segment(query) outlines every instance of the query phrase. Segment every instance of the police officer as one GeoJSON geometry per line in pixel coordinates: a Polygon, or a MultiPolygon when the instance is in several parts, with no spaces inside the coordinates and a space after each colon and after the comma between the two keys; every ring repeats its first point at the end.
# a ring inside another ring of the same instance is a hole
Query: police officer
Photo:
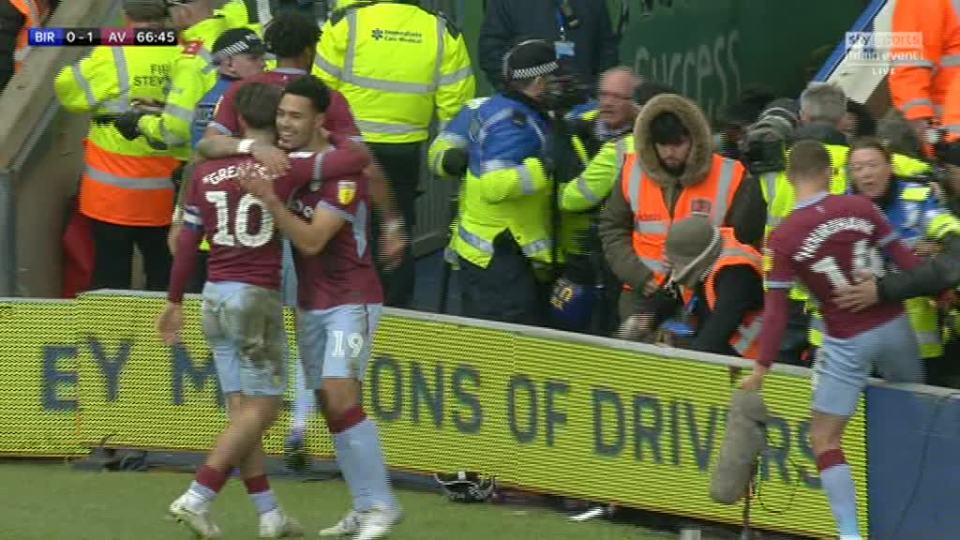
{"type": "MultiPolygon", "coordinates": [[[[939,243],[949,234],[960,235],[960,221],[942,206],[930,186],[913,182],[895,176],[892,171],[890,154],[877,139],[865,138],[853,142],[848,165],[852,190],[873,200],[896,229],[900,237],[922,255],[932,255],[939,247],[939,243]]],[[[944,352],[938,311],[933,300],[925,297],[909,299],[905,305],[920,348],[921,356],[926,363],[929,384],[940,384],[945,363],[941,358],[944,352]]]]}
{"type": "Polygon", "coordinates": [[[463,314],[472,317],[536,325],[542,323],[545,304],[545,284],[551,276],[548,271],[552,263],[551,210],[553,182],[549,174],[549,140],[551,129],[548,113],[549,91],[559,68],[553,47],[540,39],[520,43],[504,57],[503,70],[508,90],[497,94],[470,111],[470,122],[467,140],[468,166],[461,192],[461,210],[450,246],[459,262],[463,314]]]}
{"type": "MultiPolygon", "coordinates": [[[[85,166],[80,185],[79,212],[91,219],[95,252],[93,284],[96,288],[130,288],[134,243],[144,257],[147,289],[165,290],[169,280],[170,255],[166,245],[166,237],[174,206],[174,185],[169,178],[179,163],[164,150],[153,148],[144,139],[128,141],[108,122],[98,121],[91,124],[85,147],[85,166]]],[[[135,101],[163,102],[165,88],[169,82],[169,66],[179,53],[178,47],[104,47],[96,47],[85,59],[60,71],[55,81],[55,91],[65,109],[78,114],[92,113],[95,118],[106,118],[128,111],[135,101]]],[[[166,17],[166,7],[161,0],[124,0],[124,12],[131,26],[159,28],[166,17]]]]}
{"type": "MultiPolygon", "coordinates": [[[[422,147],[435,111],[441,124],[448,122],[475,93],[475,81],[463,35],[445,16],[430,12],[410,1],[381,0],[355,3],[337,10],[325,26],[316,56],[314,73],[331,87],[343,93],[350,105],[364,139],[392,182],[403,219],[406,235],[410,238],[415,220],[415,204],[422,160],[422,147]]],[[[408,244],[405,255],[397,268],[390,271],[381,268],[381,277],[385,287],[385,305],[407,307],[412,303],[415,280],[414,260],[408,244]]]]}

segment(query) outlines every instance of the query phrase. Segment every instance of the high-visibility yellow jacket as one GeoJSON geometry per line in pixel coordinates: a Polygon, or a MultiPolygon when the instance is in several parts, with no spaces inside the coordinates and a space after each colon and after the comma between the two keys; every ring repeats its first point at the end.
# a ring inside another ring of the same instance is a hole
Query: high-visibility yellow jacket
{"type": "MultiPolygon", "coordinates": [[[[122,136],[108,119],[92,123],[86,141],[85,166],[80,189],[80,211],[87,216],[102,221],[127,226],[163,226],[170,223],[173,208],[174,188],[169,176],[179,163],[165,151],[151,147],[143,137],[130,142],[122,136]]],[[[92,113],[94,118],[117,114],[130,110],[132,100],[162,101],[169,78],[170,63],[179,53],[179,47],[95,47],[91,54],[76,64],[63,68],[55,79],[55,91],[64,108],[73,113],[92,113]]]]}
{"type": "Polygon", "coordinates": [[[244,0],[229,0],[220,9],[215,10],[215,14],[221,16],[226,19],[231,28],[236,27],[247,26],[251,24],[249,14],[244,0]]]}
{"type": "Polygon", "coordinates": [[[599,151],[587,165],[586,169],[574,180],[566,184],[562,191],[560,204],[563,211],[584,212],[598,207],[609,195],[616,184],[626,156],[635,152],[634,135],[629,134],[617,139],[606,142],[599,151]]]}
{"type": "Polygon", "coordinates": [[[213,64],[211,51],[216,40],[225,31],[231,27],[228,19],[221,15],[206,19],[182,32],[183,47],[181,52],[172,63],[170,78],[170,92],[164,97],[165,105],[163,115],[149,115],[141,117],[138,126],[141,132],[150,144],[158,148],[166,148],[176,157],[182,161],[189,159],[191,151],[190,145],[192,120],[197,105],[205,94],[216,85],[218,78],[217,66],[213,64]]]}
{"type": "Polygon", "coordinates": [[[348,101],[365,140],[376,143],[408,143],[424,141],[428,138],[428,128],[435,110],[441,123],[451,120],[466,102],[474,97],[476,85],[463,35],[447,18],[414,5],[383,1],[351,5],[344,10],[338,10],[326,24],[319,44],[313,72],[331,87],[342,92],[348,101]]]}
{"type": "Polygon", "coordinates": [[[468,137],[469,165],[461,190],[460,213],[450,248],[464,259],[482,268],[487,268],[493,255],[495,238],[506,231],[530,260],[541,265],[551,263],[553,241],[551,227],[551,197],[552,181],[544,166],[543,158],[547,150],[545,138],[549,132],[549,125],[544,117],[527,105],[498,94],[467,113],[472,116],[468,137]]]}

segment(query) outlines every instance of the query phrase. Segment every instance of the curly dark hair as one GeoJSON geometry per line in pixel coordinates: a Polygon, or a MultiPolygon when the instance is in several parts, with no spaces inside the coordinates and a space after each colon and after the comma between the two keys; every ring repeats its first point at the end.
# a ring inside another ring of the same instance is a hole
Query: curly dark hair
{"type": "Polygon", "coordinates": [[[315,19],[295,11],[284,10],[277,14],[266,27],[264,34],[264,40],[269,51],[279,58],[296,58],[307,49],[315,49],[320,37],[320,30],[315,19]]]}

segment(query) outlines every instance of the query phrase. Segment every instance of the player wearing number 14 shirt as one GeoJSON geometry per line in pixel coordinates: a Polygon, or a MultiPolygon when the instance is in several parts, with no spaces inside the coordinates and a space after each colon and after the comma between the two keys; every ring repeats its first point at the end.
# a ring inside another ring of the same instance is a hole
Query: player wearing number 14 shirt
{"type": "MultiPolygon", "coordinates": [[[[263,201],[243,190],[239,178],[265,171],[248,156],[206,161],[196,168],[184,208],[184,227],[179,237],[166,310],[157,325],[167,344],[177,343],[183,319],[181,304],[188,279],[192,272],[199,244],[204,235],[210,239],[209,276],[203,290],[202,325],[228,405],[230,421],[187,491],[170,505],[169,512],[203,538],[219,537],[219,529],[210,517],[210,508],[232,468],[238,469],[260,517],[260,538],[276,538],[302,535],[302,527],[280,510],[265,475],[262,435],[276,419],[286,387],[286,343],[280,294],[282,252],[277,228],[263,201]]],[[[358,174],[368,163],[366,155],[347,149],[327,148],[323,151],[290,153],[290,171],[273,183],[279,196],[289,201],[298,189],[319,190],[328,175],[358,174]]],[[[276,117],[282,90],[272,85],[255,83],[244,86],[236,95],[245,137],[269,145],[275,138],[276,117]]]]}
{"type": "Polygon", "coordinates": [[[820,305],[826,325],[826,336],[816,358],[810,436],[821,480],[836,521],[841,540],[861,540],[857,514],[855,489],[850,468],[841,449],[841,439],[848,420],[855,412],[859,397],[875,365],[889,381],[921,382],[924,376],[918,346],[902,304],[884,304],[856,313],[840,309],[832,300],[833,292],[856,279],[859,271],[879,272],[882,268],[884,251],[902,270],[915,267],[921,262],[897,236],[894,230],[870,200],[859,196],[834,196],[827,193],[831,175],[830,157],[821,143],[801,140],[792,148],[788,176],[796,191],[798,205],[769,238],[767,257],[773,260],[766,282],[764,324],[760,338],[760,357],[754,372],[743,384],[744,389],[759,389],[768,368],[776,358],[787,321],[788,292],[796,280],[801,282],[820,305]]]}

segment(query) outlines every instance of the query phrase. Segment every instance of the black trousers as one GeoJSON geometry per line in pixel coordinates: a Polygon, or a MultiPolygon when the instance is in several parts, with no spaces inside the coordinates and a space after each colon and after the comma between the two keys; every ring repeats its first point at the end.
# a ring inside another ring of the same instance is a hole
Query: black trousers
{"type": "Polygon", "coordinates": [[[379,262],[380,232],[380,219],[375,212],[372,233],[373,241],[373,252],[385,295],[385,305],[394,307],[409,308],[413,303],[415,283],[415,261],[412,254],[412,233],[416,220],[416,200],[419,195],[418,188],[422,159],[422,143],[397,144],[369,143],[369,147],[384,170],[392,185],[396,206],[405,221],[407,238],[410,242],[400,264],[392,270],[385,270],[379,262]]]}
{"type": "Polygon", "coordinates": [[[494,240],[494,255],[486,268],[479,267],[460,257],[460,277],[462,312],[466,317],[539,326],[545,325],[548,287],[537,280],[530,262],[509,234],[504,232],[494,240]]]}
{"type": "Polygon", "coordinates": [[[794,365],[806,365],[809,357],[812,361],[812,356],[809,356],[811,347],[808,338],[808,333],[810,322],[810,317],[806,310],[805,302],[791,300],[789,304],[789,311],[787,328],[782,339],[778,361],[780,363],[794,365]]]}
{"type": "Polygon", "coordinates": [[[146,289],[153,291],[164,291],[168,288],[171,263],[171,257],[166,241],[169,227],[144,227],[124,226],[93,220],[93,234],[95,257],[93,284],[95,288],[130,289],[134,246],[143,254],[146,279],[146,289]]]}

